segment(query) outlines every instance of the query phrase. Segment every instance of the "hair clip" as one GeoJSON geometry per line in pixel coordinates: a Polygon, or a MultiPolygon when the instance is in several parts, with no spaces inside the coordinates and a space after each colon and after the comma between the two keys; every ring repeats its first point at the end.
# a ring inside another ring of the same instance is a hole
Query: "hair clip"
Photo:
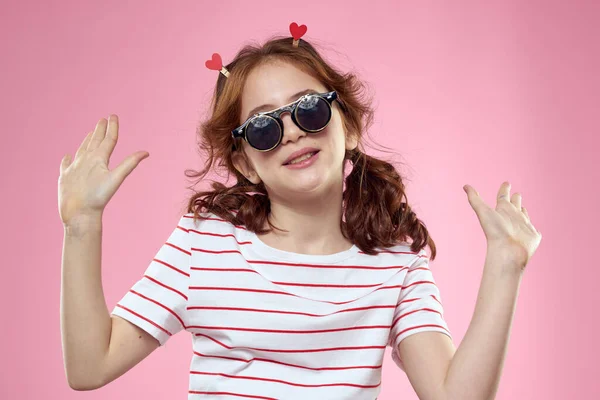
{"type": "Polygon", "coordinates": [[[229,76],[229,71],[222,65],[222,61],[221,56],[217,53],[213,53],[212,58],[212,59],[205,61],[205,65],[208,69],[220,71],[226,78],[229,76]]]}
{"type": "MultiPolygon", "coordinates": [[[[219,53],[213,53],[211,59],[205,61],[205,65],[208,69],[220,71],[227,79],[229,76],[229,71],[224,67],[222,63],[222,59],[219,53]]],[[[307,26],[303,24],[299,26],[296,22],[292,22],[289,27],[290,32],[293,38],[293,46],[298,48],[300,38],[307,32],[307,26]]]]}
{"type": "Polygon", "coordinates": [[[289,27],[290,33],[292,34],[293,38],[293,45],[294,47],[298,47],[299,43],[299,39],[305,34],[307,30],[307,26],[303,24],[303,25],[298,26],[297,22],[292,22],[289,27]]]}

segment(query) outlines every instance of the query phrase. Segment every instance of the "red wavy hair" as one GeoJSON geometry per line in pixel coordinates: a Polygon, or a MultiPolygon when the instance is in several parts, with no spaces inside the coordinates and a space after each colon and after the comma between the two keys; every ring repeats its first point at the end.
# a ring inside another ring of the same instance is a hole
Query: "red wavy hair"
{"type": "Polygon", "coordinates": [[[225,168],[228,178],[233,175],[238,181],[232,186],[227,186],[220,182],[213,181],[211,190],[194,192],[187,205],[187,213],[194,213],[194,220],[203,219],[200,213],[210,212],[236,225],[241,225],[258,234],[264,234],[278,228],[269,222],[270,201],[262,180],[256,186],[236,169],[232,160],[232,153],[239,151],[243,152],[240,139],[232,139],[231,130],[239,125],[242,89],[250,72],[263,63],[271,61],[282,61],[291,63],[319,80],[329,91],[336,90],[346,134],[358,136],[358,145],[356,149],[346,152],[345,159],[353,164],[352,171],[344,177],[343,204],[343,217],[340,223],[342,234],[366,254],[377,254],[377,248],[381,249],[413,240],[409,248],[416,253],[426,246],[431,248],[431,261],[436,257],[435,245],[424,223],[418,219],[408,204],[403,179],[391,163],[368,155],[363,150],[365,136],[373,122],[374,110],[371,105],[371,99],[365,97],[365,84],[353,73],[341,73],[325,61],[313,45],[301,38],[297,47],[292,46],[292,37],[275,37],[260,45],[245,45],[231,62],[225,66],[230,73],[228,78],[219,73],[212,99],[210,117],[199,124],[197,132],[200,151],[207,155],[202,171],[186,170],[185,175],[190,178],[197,178],[196,183],[204,179],[207,174],[218,167],[225,168]],[[263,229],[267,224],[271,228],[263,229]]]}

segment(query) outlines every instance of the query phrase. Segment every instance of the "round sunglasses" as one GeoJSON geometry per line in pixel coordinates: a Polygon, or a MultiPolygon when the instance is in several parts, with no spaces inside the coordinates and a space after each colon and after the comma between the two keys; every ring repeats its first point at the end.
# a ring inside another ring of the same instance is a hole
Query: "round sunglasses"
{"type": "Polygon", "coordinates": [[[333,100],[337,99],[337,91],[322,93],[311,93],[303,95],[297,100],[289,104],[270,111],[257,113],[250,117],[240,126],[232,131],[232,135],[234,139],[239,137],[245,140],[250,146],[259,151],[266,152],[274,149],[282,142],[284,126],[280,116],[284,112],[290,112],[292,120],[299,128],[308,133],[315,133],[321,131],[327,126],[331,119],[332,113],[332,104],[333,100]]]}

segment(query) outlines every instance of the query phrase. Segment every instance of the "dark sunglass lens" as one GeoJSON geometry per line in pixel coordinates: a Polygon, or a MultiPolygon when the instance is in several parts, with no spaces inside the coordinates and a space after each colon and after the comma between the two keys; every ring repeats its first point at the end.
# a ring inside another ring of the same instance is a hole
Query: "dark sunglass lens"
{"type": "Polygon", "coordinates": [[[329,106],[325,100],[317,96],[309,96],[299,103],[296,112],[296,118],[299,124],[305,129],[313,131],[323,129],[327,124],[331,116],[331,111],[329,106]]]}
{"type": "Polygon", "coordinates": [[[249,143],[254,147],[260,150],[269,150],[279,141],[280,133],[280,128],[277,122],[273,118],[266,116],[260,116],[253,119],[246,127],[246,136],[249,143]]]}

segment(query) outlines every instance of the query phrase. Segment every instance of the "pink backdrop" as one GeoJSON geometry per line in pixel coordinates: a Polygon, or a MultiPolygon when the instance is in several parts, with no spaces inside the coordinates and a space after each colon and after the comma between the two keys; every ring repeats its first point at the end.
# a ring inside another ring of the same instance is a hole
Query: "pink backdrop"
{"type": "MultiPolygon", "coordinates": [[[[96,392],[75,392],[68,387],[63,370],[59,318],[60,277],[63,228],[57,211],[57,181],[61,157],[75,149],[100,118],[115,112],[120,118],[120,139],[111,161],[111,169],[133,151],[144,150],[151,154],[126,180],[105,211],[103,245],[103,280],[109,310],[139,277],[174,226],[189,194],[183,170],[200,166],[194,139],[196,122],[205,114],[217,73],[204,68],[204,61],[219,51],[227,64],[245,41],[265,39],[270,34],[285,34],[291,21],[309,26],[305,39],[327,46],[326,55],[344,70],[352,68],[368,81],[376,95],[377,117],[372,137],[402,154],[408,186],[408,198],[430,230],[440,252],[432,267],[443,297],[445,315],[458,347],[467,329],[474,307],[485,255],[485,237],[461,187],[468,182],[492,205],[502,180],[510,180],[544,239],[527,269],[521,289],[498,399],[600,398],[598,383],[597,301],[594,292],[600,274],[592,251],[597,244],[598,148],[600,84],[599,2],[506,1],[498,5],[463,0],[451,2],[347,1],[269,2],[129,1],[77,2],[4,2],[0,18],[2,66],[0,107],[2,119],[1,171],[3,176],[2,215],[2,306],[0,399],[186,399],[191,341],[183,332],[121,378],[96,392]]],[[[407,378],[392,362],[387,349],[380,400],[417,399],[407,378]]]]}

